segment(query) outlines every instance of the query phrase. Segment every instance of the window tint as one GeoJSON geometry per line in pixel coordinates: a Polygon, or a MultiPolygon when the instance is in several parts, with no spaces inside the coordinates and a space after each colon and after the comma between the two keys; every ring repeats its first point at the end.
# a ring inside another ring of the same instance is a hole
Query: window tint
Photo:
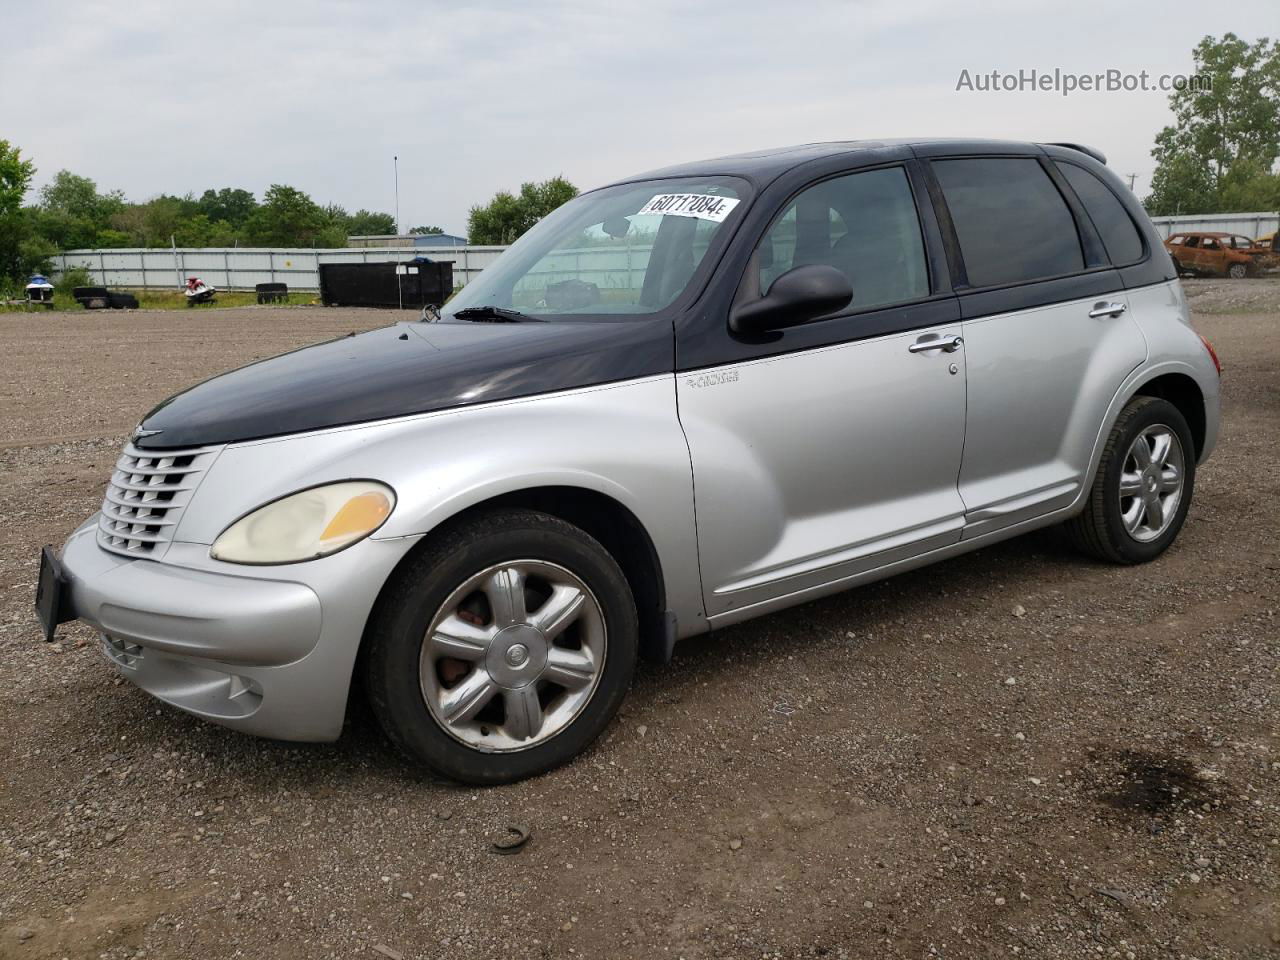
{"type": "Polygon", "coordinates": [[[970,284],[979,286],[1028,281],[1079,272],[1083,269],[1083,255],[1073,219],[1064,199],[1037,161],[1031,158],[978,158],[935,161],[932,165],[944,194],[957,233],[970,284]]]}
{"type": "Polygon", "coordinates": [[[760,290],[764,294],[778,276],[800,265],[823,264],[834,266],[848,276],[854,291],[852,306],[860,308],[910,301],[928,296],[929,289],[920,224],[905,170],[896,167],[849,175],[817,184],[798,195],[762,239],[758,252],[760,290]]]}
{"type": "Polygon", "coordinates": [[[1130,264],[1142,258],[1144,247],[1139,232],[1121,202],[1109,188],[1092,173],[1074,164],[1059,162],[1057,166],[1079,198],[1100,235],[1112,263],[1118,265],[1130,264]]]}

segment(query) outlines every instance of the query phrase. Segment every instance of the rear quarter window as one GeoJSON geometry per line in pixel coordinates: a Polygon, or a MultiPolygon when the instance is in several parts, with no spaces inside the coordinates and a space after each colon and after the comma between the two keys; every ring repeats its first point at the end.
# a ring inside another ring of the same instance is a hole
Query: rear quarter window
{"type": "Polygon", "coordinates": [[[933,161],[933,168],[953,220],[970,284],[977,287],[1032,281],[1077,273],[1084,269],[1082,249],[1070,208],[1046,172],[1034,158],[964,158],[933,161]]]}
{"type": "Polygon", "coordinates": [[[1113,265],[1131,264],[1141,259],[1144,253],[1144,246],[1137,228],[1121,202],[1109,188],[1091,172],[1074,164],[1059,161],[1056,165],[1077,195],[1101,237],[1113,265]]]}

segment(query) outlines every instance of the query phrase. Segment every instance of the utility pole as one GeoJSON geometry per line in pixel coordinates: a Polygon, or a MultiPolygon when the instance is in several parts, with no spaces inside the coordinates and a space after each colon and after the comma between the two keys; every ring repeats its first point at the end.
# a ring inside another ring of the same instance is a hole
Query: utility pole
{"type": "Polygon", "coordinates": [[[395,191],[395,210],[396,232],[398,237],[400,233],[399,203],[398,188],[398,155],[393,155],[395,191]]]}
{"type": "Polygon", "coordinates": [[[1138,175],[1137,173],[1131,173],[1127,175],[1128,177],[1128,185],[1131,192],[1135,191],[1134,190],[1135,182],[1138,175]]]}

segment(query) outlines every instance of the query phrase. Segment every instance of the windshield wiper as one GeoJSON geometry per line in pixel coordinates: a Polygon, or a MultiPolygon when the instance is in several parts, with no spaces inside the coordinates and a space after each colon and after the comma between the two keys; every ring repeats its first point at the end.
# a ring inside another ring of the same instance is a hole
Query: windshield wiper
{"type": "Polygon", "coordinates": [[[530,316],[515,310],[492,305],[475,306],[456,311],[453,316],[458,319],[475,322],[545,322],[541,318],[530,316]]]}

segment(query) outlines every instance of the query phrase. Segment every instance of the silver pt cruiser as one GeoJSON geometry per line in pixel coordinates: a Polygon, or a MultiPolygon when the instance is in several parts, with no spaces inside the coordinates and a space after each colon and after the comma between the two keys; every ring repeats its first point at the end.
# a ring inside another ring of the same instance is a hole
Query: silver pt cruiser
{"type": "Polygon", "coordinates": [[[583,194],[544,219],[428,322],[403,323],[252,364],[182,392],[149,412],[121,456],[100,509],[56,552],[45,548],[37,603],[47,634],[74,617],[101,631],[104,656],[135,685],[177,708],[252,734],[303,741],[337,738],[353,682],[362,684],[387,735],[412,758],[461,781],[497,784],[545,771],[581,752],[607,725],[625,695],[638,655],[665,661],[675,641],[1057,523],[1090,555],[1125,565],[1153,560],[1175,540],[1191,503],[1196,469],[1215,446],[1220,374],[1212,348],[1193,331],[1174,267],[1141,207],[1094,150],[1079,146],[965,140],[810,144],[673,167],[583,194]]]}

